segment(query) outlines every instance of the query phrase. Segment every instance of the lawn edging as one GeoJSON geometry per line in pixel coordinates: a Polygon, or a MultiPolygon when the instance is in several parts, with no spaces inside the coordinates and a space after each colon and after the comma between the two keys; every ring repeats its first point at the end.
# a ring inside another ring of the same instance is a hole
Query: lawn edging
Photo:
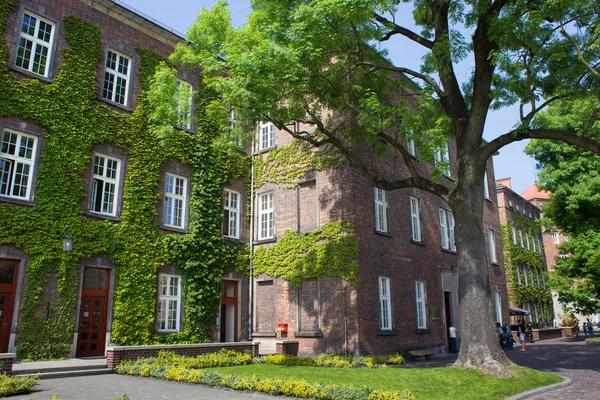
{"type": "Polygon", "coordinates": [[[536,395],[556,390],[569,386],[573,383],[570,378],[557,374],[555,374],[565,379],[561,382],[554,384],[533,389],[516,395],[508,398],[505,400],[520,400],[529,398],[536,395]]]}

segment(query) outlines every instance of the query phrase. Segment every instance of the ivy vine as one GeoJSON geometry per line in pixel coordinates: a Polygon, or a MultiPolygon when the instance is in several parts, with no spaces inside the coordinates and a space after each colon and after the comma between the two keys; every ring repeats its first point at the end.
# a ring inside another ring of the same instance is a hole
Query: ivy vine
{"type": "Polygon", "coordinates": [[[326,223],[319,229],[299,234],[293,231],[287,231],[283,237],[274,245],[269,247],[260,247],[255,250],[253,259],[254,271],[256,275],[263,273],[275,278],[280,277],[288,281],[295,287],[299,287],[303,279],[318,278],[325,275],[342,278],[352,284],[356,284],[358,267],[357,258],[358,246],[353,226],[348,221],[326,223]]]}
{"type": "MultiPolygon", "coordinates": [[[[137,48],[141,61],[139,77],[141,89],[136,110],[129,114],[112,110],[97,98],[97,67],[101,61],[101,39],[98,27],[76,16],[67,16],[63,22],[69,47],[63,51],[64,61],[53,83],[43,83],[36,79],[17,79],[8,66],[8,48],[3,40],[0,47],[0,116],[12,116],[32,121],[44,128],[44,149],[38,161],[36,205],[29,208],[0,203],[0,244],[14,244],[30,256],[24,278],[26,282],[20,313],[21,324],[17,352],[19,359],[56,359],[69,355],[74,330],[80,260],[104,253],[117,268],[111,342],[125,345],[209,341],[220,296],[221,277],[244,261],[244,251],[238,244],[224,241],[220,234],[222,186],[231,178],[243,178],[246,172],[241,159],[215,151],[211,145],[218,132],[200,113],[197,135],[175,130],[164,139],[152,134],[150,118],[153,108],[146,96],[155,68],[164,58],[151,50],[137,48]],[[82,176],[90,162],[94,145],[108,143],[127,151],[128,165],[123,190],[123,207],[120,222],[90,220],[84,216],[79,202],[86,196],[82,176]],[[160,174],[165,163],[175,157],[192,169],[189,234],[164,234],[157,229],[160,174]],[[165,336],[153,334],[158,268],[168,263],[183,272],[184,332],[165,336]],[[62,252],[60,236],[66,226],[74,239],[73,252],[62,252]],[[56,276],[58,299],[45,298],[44,287],[56,276]]],[[[0,31],[6,31],[8,14],[17,6],[17,0],[5,0],[0,5],[0,31]]]]}

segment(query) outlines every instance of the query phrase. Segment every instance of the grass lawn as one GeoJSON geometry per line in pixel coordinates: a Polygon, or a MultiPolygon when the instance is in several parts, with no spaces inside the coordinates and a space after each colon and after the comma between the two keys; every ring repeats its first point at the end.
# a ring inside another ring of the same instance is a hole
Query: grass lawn
{"type": "Polygon", "coordinates": [[[408,389],[417,399],[439,400],[458,399],[462,400],[477,399],[504,399],[513,395],[535,388],[561,382],[562,378],[556,375],[526,368],[519,367],[514,370],[516,377],[501,379],[493,376],[482,374],[472,370],[462,370],[450,367],[436,368],[400,368],[374,369],[360,368],[348,369],[290,366],[263,364],[251,364],[253,365],[211,368],[210,371],[228,375],[247,376],[255,375],[259,378],[287,377],[309,381],[364,386],[388,391],[408,389]]]}

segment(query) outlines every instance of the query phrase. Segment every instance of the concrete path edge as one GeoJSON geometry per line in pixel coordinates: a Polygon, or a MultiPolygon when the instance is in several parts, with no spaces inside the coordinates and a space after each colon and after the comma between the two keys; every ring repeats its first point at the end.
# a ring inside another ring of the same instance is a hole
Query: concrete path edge
{"type": "Polygon", "coordinates": [[[505,400],[518,400],[527,399],[534,396],[544,393],[563,388],[571,385],[572,383],[571,379],[564,376],[560,375],[564,380],[564,381],[552,385],[536,388],[516,395],[508,398],[505,400]]]}

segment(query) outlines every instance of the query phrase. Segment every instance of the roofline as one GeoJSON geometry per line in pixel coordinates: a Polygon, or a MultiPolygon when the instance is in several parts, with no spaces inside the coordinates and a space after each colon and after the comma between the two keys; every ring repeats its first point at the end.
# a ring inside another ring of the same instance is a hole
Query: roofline
{"type": "Polygon", "coordinates": [[[186,40],[186,35],[174,29],[150,16],[120,0],[106,0],[115,4],[120,7],[133,13],[147,21],[166,31],[171,33],[181,39],[186,40]]]}
{"type": "Polygon", "coordinates": [[[541,209],[529,200],[526,199],[516,192],[510,188],[506,186],[502,185],[496,185],[496,190],[499,191],[507,191],[511,192],[517,197],[528,203],[534,208],[541,214],[541,209]]]}

